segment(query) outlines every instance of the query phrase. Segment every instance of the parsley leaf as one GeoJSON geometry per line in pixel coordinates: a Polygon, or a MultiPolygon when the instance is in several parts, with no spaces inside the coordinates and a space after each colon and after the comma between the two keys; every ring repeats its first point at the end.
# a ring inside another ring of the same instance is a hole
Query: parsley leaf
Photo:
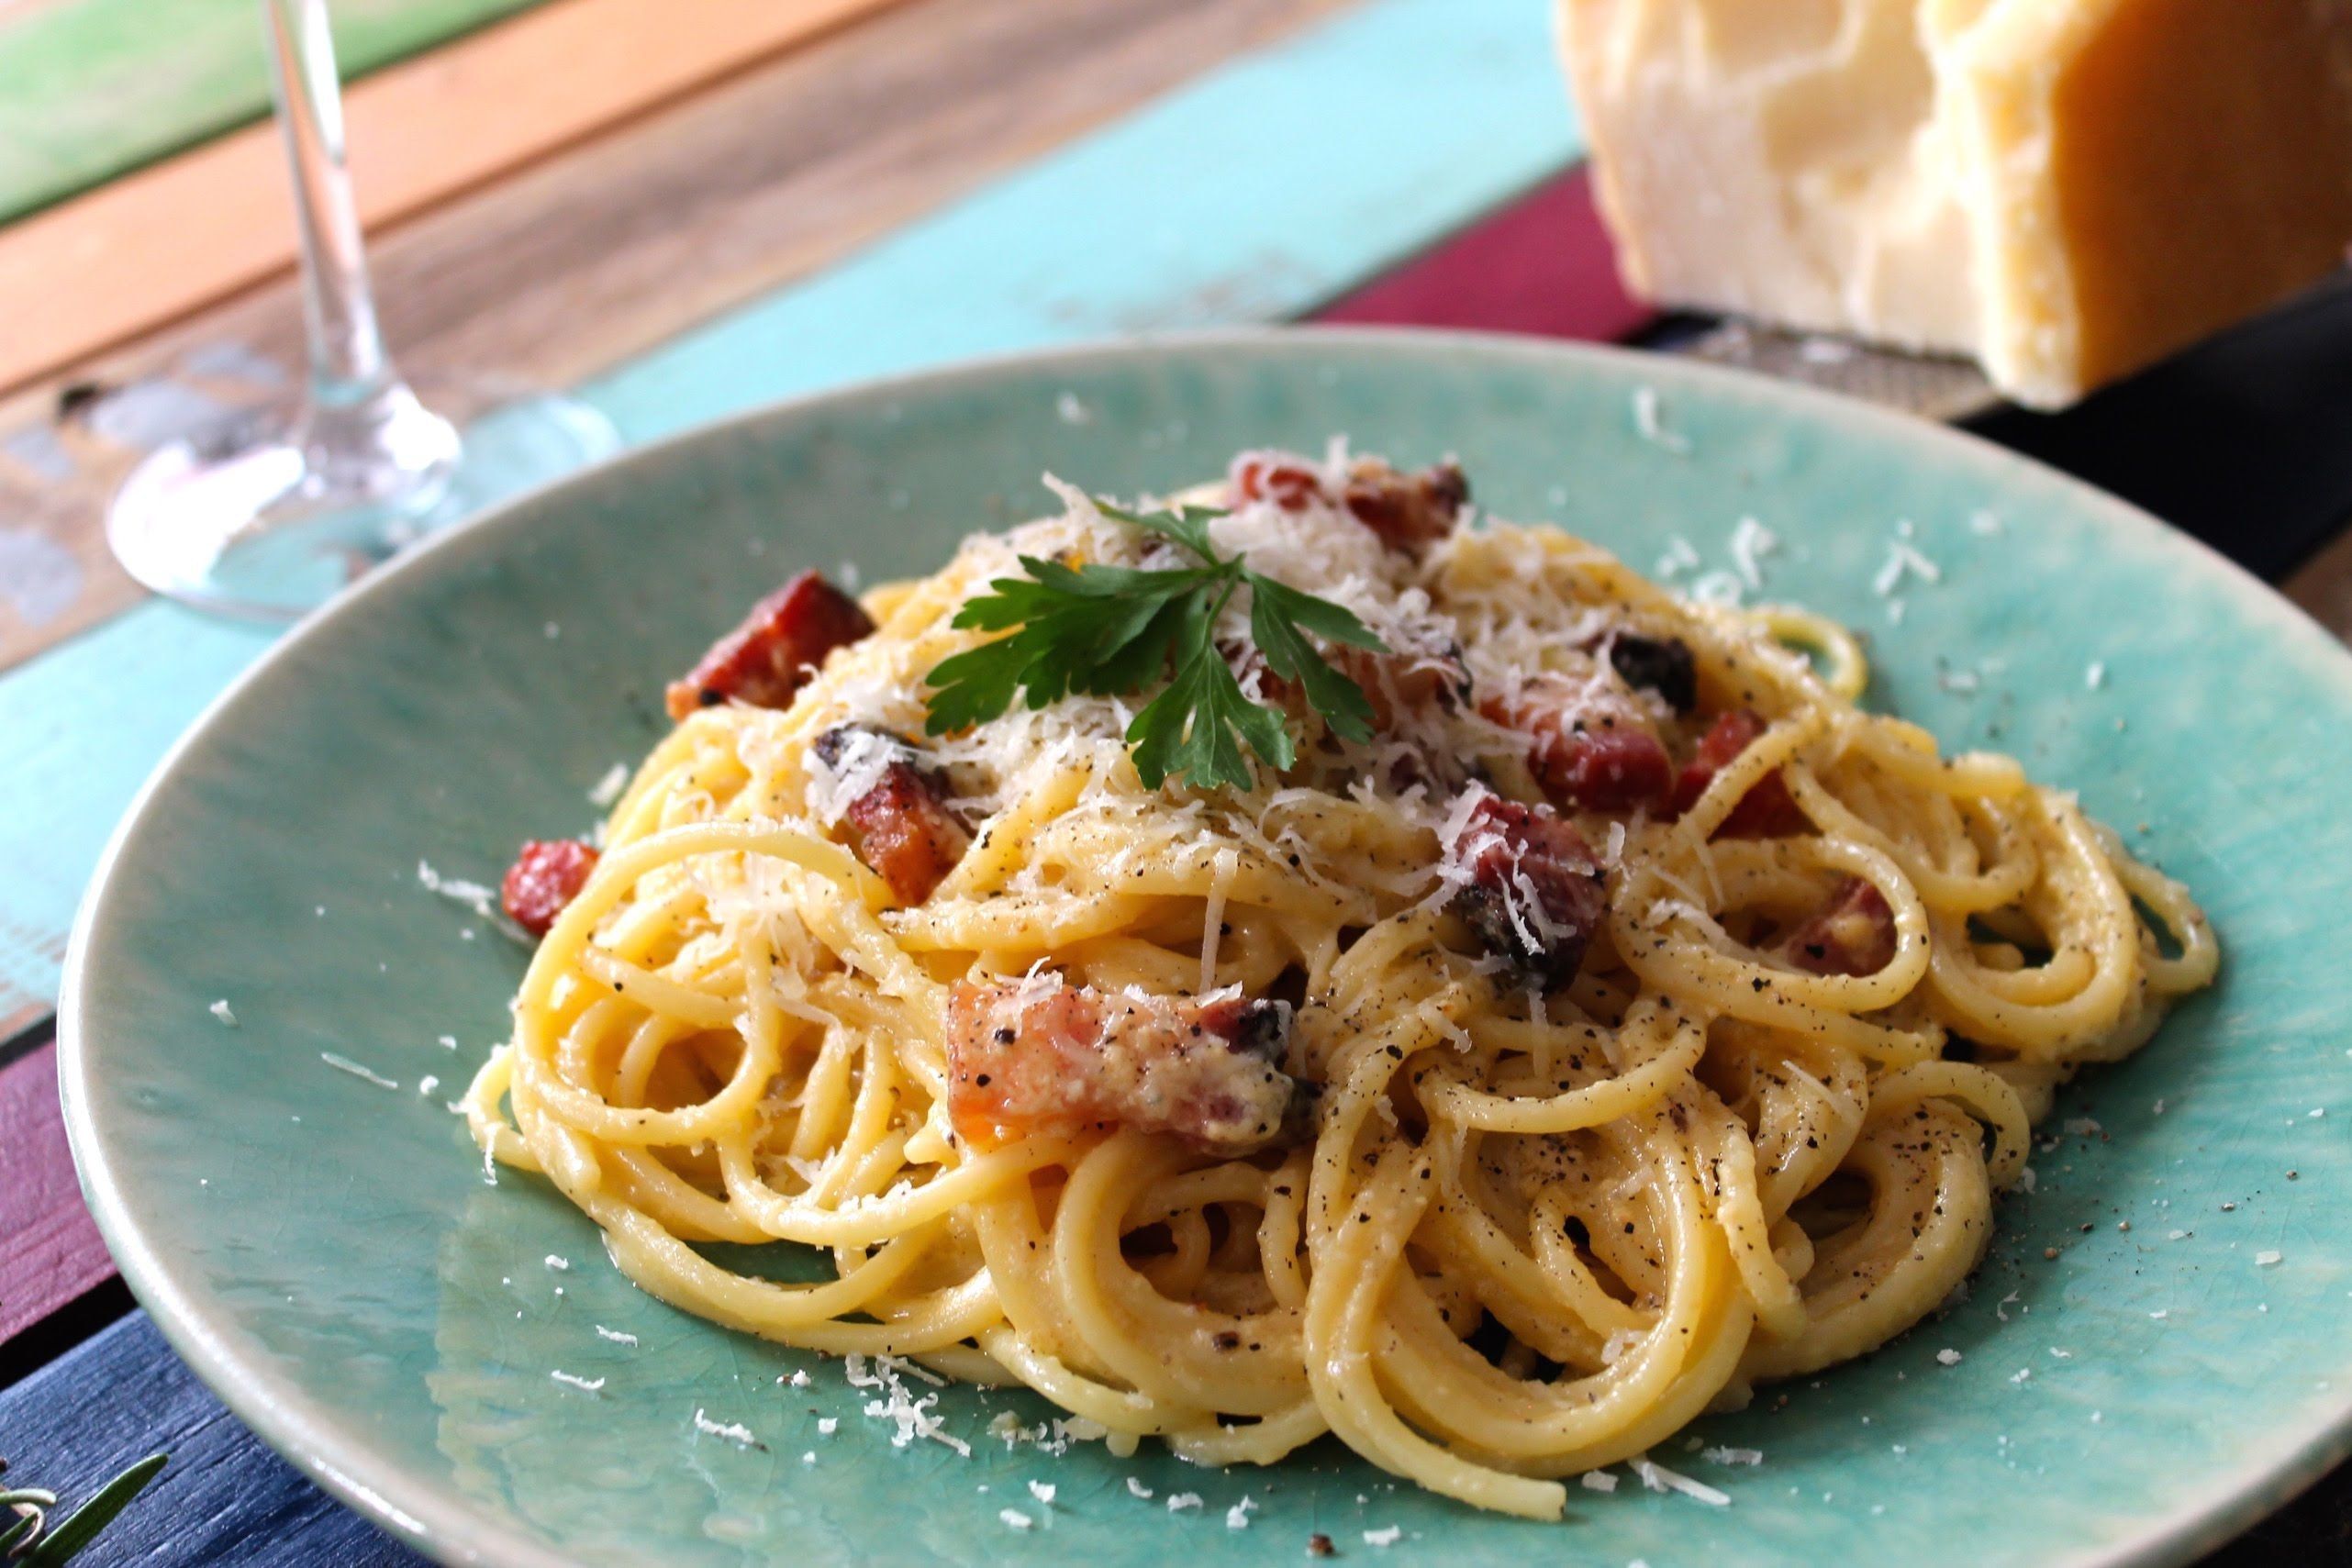
{"type": "Polygon", "coordinates": [[[1140,513],[1118,506],[1105,498],[1096,497],[1096,506],[1103,516],[1171,538],[1208,562],[1221,564],[1207,527],[1213,518],[1224,515],[1221,509],[1176,505],[1160,513],[1140,513]]]}
{"type": "Polygon", "coordinates": [[[1300,684],[1308,698],[1336,733],[1359,744],[1372,738],[1374,710],[1360,684],[1323,661],[1302,633],[1310,630],[1357,647],[1380,651],[1385,645],[1352,613],[1341,606],[1251,573],[1244,573],[1253,592],[1251,617],[1253,638],[1274,673],[1300,684]]]}
{"type": "Polygon", "coordinates": [[[966,602],[953,621],[956,627],[995,630],[1018,628],[1013,635],[951,657],[931,670],[926,731],[939,735],[996,717],[1011,706],[1016,691],[1025,690],[1028,706],[1040,709],[1073,691],[1106,695],[1131,689],[1164,667],[1177,623],[1164,612],[1217,577],[1202,571],[1146,572],[1109,567],[1071,568],[1038,558],[1021,557],[1031,578],[999,578],[989,584],[993,593],[966,602]]]}
{"type": "Polygon", "coordinates": [[[1251,572],[1243,556],[1220,557],[1208,528],[1220,511],[1187,506],[1147,514],[1097,501],[1103,515],[1172,539],[1205,562],[1199,567],[1153,570],[1020,557],[1026,576],[999,578],[960,608],[953,623],[957,628],[1010,633],[941,662],[928,675],[927,733],[942,735],[998,717],[1020,696],[1034,710],[1073,693],[1110,696],[1139,691],[1173,668],[1168,684],[1134,717],[1126,733],[1139,775],[1149,789],[1179,776],[1195,787],[1251,788],[1254,774],[1243,747],[1279,771],[1294,764],[1297,751],[1281,708],[1250,699],[1215,639],[1218,619],[1237,591],[1249,590],[1251,635],[1271,673],[1296,685],[1338,735],[1358,742],[1371,739],[1374,712],[1360,685],[1327,661],[1310,638],[1384,652],[1387,645],[1346,607],[1251,572]]]}

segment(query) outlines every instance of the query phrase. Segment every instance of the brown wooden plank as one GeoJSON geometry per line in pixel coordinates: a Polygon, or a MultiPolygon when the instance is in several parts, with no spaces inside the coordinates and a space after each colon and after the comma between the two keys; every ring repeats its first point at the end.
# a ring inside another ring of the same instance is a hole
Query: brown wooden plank
{"type": "MultiPolygon", "coordinates": [[[[405,365],[428,373],[454,366],[554,385],[595,373],[723,309],[816,269],[891,228],[1223,61],[1339,7],[1335,0],[911,0],[414,219],[376,239],[373,260],[385,328],[405,365]]],[[[290,282],[272,284],[0,400],[0,562],[37,561],[55,589],[35,602],[13,596],[0,565],[0,669],[134,603],[139,594],[106,556],[100,523],[104,501],[134,453],[57,409],[61,391],[81,381],[236,393],[235,377],[199,373],[224,349],[287,375],[299,360],[299,312],[290,282]]]]}
{"type": "Polygon", "coordinates": [[[2352,525],[2283,584],[2282,590],[2290,599],[2311,615],[2337,638],[2352,643],[2352,525]]]}
{"type": "Polygon", "coordinates": [[[113,1264],[80,1197],[57,1099],[55,1046],[45,1044],[0,1069],[0,1342],[111,1276],[113,1264]]]}
{"type": "MultiPolygon", "coordinates": [[[[346,121],[352,176],[364,223],[395,221],[870,12],[895,0],[697,0],[683,13],[673,0],[552,0],[551,4],[370,76],[347,93],[346,121]]],[[[40,310],[12,312],[0,328],[0,386],[12,386],[182,316],[295,264],[295,237],[283,149],[274,125],[263,123],[219,139],[0,230],[0,299],[42,301],[40,310]]]]}

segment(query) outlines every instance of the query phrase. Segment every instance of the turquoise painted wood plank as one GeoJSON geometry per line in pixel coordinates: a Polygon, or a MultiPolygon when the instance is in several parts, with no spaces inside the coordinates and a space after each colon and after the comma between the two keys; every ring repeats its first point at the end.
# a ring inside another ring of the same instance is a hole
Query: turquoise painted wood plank
{"type": "Polygon", "coordinates": [[[29,1006],[50,1007],[56,994],[66,931],[108,832],[153,764],[206,703],[256,658],[273,639],[256,628],[208,619],[172,605],[150,603],[0,678],[0,1021],[29,1006]]]}
{"type": "Polygon", "coordinates": [[[589,384],[587,391],[633,439],[656,436],[757,401],[950,359],[1123,334],[1291,317],[1378,272],[1574,161],[1584,145],[1555,56],[1544,0],[1381,0],[1210,73],[1070,148],[881,241],[835,270],[734,312],[589,384]]]}
{"type": "MultiPolygon", "coordinates": [[[[781,395],[970,354],[1154,329],[1288,318],[1351,287],[1572,161],[1582,143],[1553,58],[1544,0],[1377,0],[1281,44],[1227,65],[852,257],[831,271],[737,311],[590,384],[585,391],[638,440],[781,395]]],[[[262,635],[150,603],[0,678],[0,1019],[51,1003],[71,916],[112,824],[174,737],[267,643],[262,635]]]]}

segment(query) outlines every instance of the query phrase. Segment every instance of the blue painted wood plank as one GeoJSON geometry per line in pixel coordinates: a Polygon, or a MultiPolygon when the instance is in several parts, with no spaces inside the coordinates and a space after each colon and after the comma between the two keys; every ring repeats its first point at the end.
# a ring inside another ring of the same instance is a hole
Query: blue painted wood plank
{"type": "Polygon", "coordinates": [[[1214,72],[1070,148],[879,242],[834,270],[731,314],[588,384],[586,391],[633,439],[663,434],[750,403],[950,359],[1100,338],[1298,317],[1571,163],[1584,145],[1551,45],[1547,6],[1533,0],[1383,0],[1214,72]]]}
{"type": "Polygon", "coordinates": [[[0,1450],[9,1461],[8,1482],[57,1492],[68,1511],[136,1459],[166,1451],[172,1460],[76,1564],[237,1564],[240,1568],[408,1568],[424,1561],[320,1491],[256,1439],[185,1369],[144,1313],[133,1313],[23,1381],[0,1391],[0,1450]]]}
{"type": "MultiPolygon", "coordinates": [[[[1542,0],[1378,0],[1220,69],[803,282],[594,381],[585,390],[636,440],[781,395],[953,358],[1152,329],[1278,319],[1303,314],[1571,162],[1582,144],[1555,61],[1542,0]]],[[[52,1005],[72,912],[113,823],[172,740],[267,642],[251,629],[203,621],[166,605],[145,605],[0,677],[0,1019],[52,1005]]]]}

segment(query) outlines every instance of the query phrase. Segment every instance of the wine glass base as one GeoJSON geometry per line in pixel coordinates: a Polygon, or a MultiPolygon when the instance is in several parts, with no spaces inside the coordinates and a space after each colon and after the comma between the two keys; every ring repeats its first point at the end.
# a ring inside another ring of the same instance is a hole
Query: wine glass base
{"type": "Polygon", "coordinates": [[[136,466],[112,502],[107,520],[108,539],[118,560],[141,584],[199,609],[251,618],[293,620],[423,538],[509,496],[617,452],[620,439],[602,415],[573,399],[548,393],[528,394],[494,406],[469,424],[463,436],[402,388],[363,443],[346,443],[284,407],[249,410],[211,429],[157,449],[136,466]]]}

